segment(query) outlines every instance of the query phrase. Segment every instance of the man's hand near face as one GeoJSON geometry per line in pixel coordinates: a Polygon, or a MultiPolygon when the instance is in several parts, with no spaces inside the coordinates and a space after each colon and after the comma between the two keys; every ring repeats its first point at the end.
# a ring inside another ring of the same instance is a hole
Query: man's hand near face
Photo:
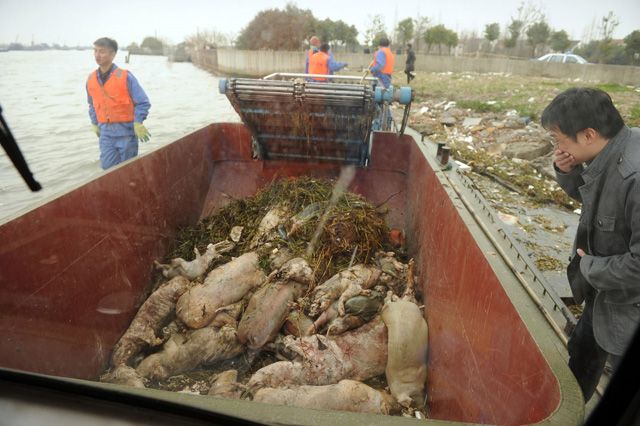
{"type": "Polygon", "coordinates": [[[569,173],[577,164],[575,158],[570,154],[566,152],[559,149],[554,150],[554,162],[557,168],[564,173],[569,173]]]}

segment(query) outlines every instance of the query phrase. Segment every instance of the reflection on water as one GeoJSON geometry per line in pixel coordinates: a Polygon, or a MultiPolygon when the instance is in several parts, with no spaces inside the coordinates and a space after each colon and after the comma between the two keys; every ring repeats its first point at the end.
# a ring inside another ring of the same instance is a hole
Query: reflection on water
{"type": "MultiPolygon", "coordinates": [[[[85,83],[90,72],[96,68],[92,51],[0,52],[0,103],[5,117],[35,177],[44,187],[39,193],[31,193],[2,149],[0,152],[0,223],[23,211],[103,173],[99,165],[99,151],[97,138],[91,129],[86,98],[85,83]]],[[[188,63],[169,63],[166,57],[132,55],[129,65],[124,63],[125,52],[118,52],[115,63],[133,73],[149,96],[152,106],[145,124],[152,135],[150,142],[140,145],[140,154],[148,153],[212,122],[240,120],[225,96],[218,93],[218,78],[188,63]]]]}

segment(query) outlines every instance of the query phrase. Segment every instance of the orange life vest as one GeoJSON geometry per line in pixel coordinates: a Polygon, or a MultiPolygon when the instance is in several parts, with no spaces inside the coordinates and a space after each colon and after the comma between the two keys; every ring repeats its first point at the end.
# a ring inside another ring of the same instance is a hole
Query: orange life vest
{"type": "MultiPolygon", "coordinates": [[[[395,58],[389,47],[379,47],[379,50],[385,54],[385,59],[386,59],[384,67],[379,71],[383,74],[389,74],[389,75],[393,74],[394,62],[395,58]]],[[[376,62],[376,56],[377,52],[378,51],[374,52],[374,56],[373,60],[370,65],[371,68],[376,62]]]]}
{"type": "MultiPolygon", "coordinates": [[[[325,75],[329,74],[329,56],[326,52],[318,51],[311,56],[309,64],[309,74],[321,74],[325,75]]],[[[314,77],[313,80],[320,81],[327,81],[327,78],[314,77]]]]}
{"type": "Polygon", "coordinates": [[[133,102],[129,94],[127,84],[127,71],[119,68],[114,68],[111,72],[111,74],[104,85],[100,85],[97,70],[91,73],[87,81],[87,90],[92,99],[95,112],[99,123],[108,123],[131,122],[134,120],[134,107],[133,102]]]}

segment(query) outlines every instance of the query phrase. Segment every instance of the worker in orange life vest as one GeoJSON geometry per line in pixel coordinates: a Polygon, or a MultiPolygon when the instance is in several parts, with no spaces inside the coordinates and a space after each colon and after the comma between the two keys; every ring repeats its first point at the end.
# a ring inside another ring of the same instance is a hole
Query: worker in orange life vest
{"type": "Polygon", "coordinates": [[[142,123],[146,119],[151,105],[147,96],[133,75],[126,70],[118,68],[113,62],[118,46],[116,41],[107,37],[98,39],[94,44],[94,56],[99,68],[90,74],[86,84],[89,108],[89,115],[95,132],[99,139],[101,168],[107,169],[119,163],[134,157],[138,154],[138,140],[145,142],[149,140],[150,134],[142,123]]]}
{"type": "Polygon", "coordinates": [[[374,58],[369,67],[372,74],[379,79],[382,85],[387,89],[391,84],[391,82],[394,64],[394,56],[389,47],[390,43],[389,39],[384,37],[379,40],[379,48],[374,54],[374,58]]]}
{"type": "MultiPolygon", "coordinates": [[[[309,67],[309,74],[315,74],[328,75],[338,71],[347,66],[347,63],[338,62],[334,61],[332,57],[329,53],[330,48],[329,44],[325,43],[320,46],[320,50],[311,56],[309,67]]],[[[327,81],[327,78],[317,77],[311,77],[311,81],[327,81]]]]}
{"type": "Polygon", "coordinates": [[[305,63],[305,74],[309,74],[309,67],[311,56],[317,52],[318,52],[321,43],[319,38],[315,36],[312,36],[309,41],[310,47],[307,52],[306,54],[305,63]]]}

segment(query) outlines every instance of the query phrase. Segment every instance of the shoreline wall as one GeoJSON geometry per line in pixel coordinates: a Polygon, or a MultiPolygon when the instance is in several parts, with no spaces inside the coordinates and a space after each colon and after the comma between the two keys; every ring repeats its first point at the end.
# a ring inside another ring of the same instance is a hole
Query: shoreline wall
{"type": "MultiPolygon", "coordinates": [[[[546,63],[533,60],[523,60],[500,58],[482,58],[424,55],[418,53],[416,61],[416,71],[437,72],[452,72],[503,73],[519,75],[579,79],[583,81],[594,81],[632,85],[640,85],[640,67],[634,66],[596,64],[570,64],[546,63]]],[[[212,49],[191,52],[192,62],[197,66],[218,75],[235,76],[260,77],[276,72],[304,72],[305,52],[277,51],[264,50],[260,51],[251,51],[231,49],[212,49]]],[[[335,61],[347,62],[350,74],[362,73],[371,61],[373,54],[335,52],[335,61]]],[[[396,54],[396,71],[403,71],[406,56],[396,54]]]]}

